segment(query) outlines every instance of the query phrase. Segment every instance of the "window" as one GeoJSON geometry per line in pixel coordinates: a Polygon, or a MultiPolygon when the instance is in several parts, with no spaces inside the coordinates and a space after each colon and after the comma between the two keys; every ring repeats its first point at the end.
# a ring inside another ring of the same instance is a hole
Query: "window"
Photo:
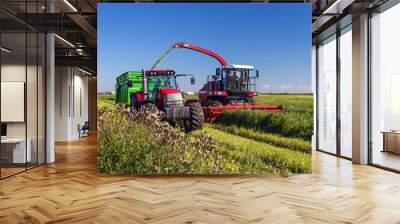
{"type": "MultiPolygon", "coordinates": [[[[45,35],[37,30],[29,27],[18,21],[6,14],[0,13],[0,26],[0,43],[1,47],[0,68],[0,81],[1,99],[0,110],[3,117],[1,117],[2,130],[2,138],[0,146],[0,178],[4,178],[11,175],[18,173],[45,163],[45,57],[45,35]]],[[[17,12],[21,14],[26,13],[42,13],[43,9],[39,6],[44,5],[44,1],[24,2],[17,2],[9,1],[7,2],[1,2],[0,6],[11,5],[18,5],[17,12]]]]}
{"type": "Polygon", "coordinates": [[[336,37],[335,34],[320,44],[318,48],[318,118],[318,149],[331,153],[336,153],[336,78],[337,74],[336,69],[336,37]]]}
{"type": "Polygon", "coordinates": [[[370,136],[371,134],[372,145],[370,157],[373,164],[397,170],[400,170],[400,105],[399,101],[400,95],[400,65],[399,61],[400,43],[400,35],[398,23],[400,20],[400,6],[399,4],[379,14],[375,14],[371,19],[371,48],[372,69],[371,74],[371,112],[370,116],[371,124],[370,136]]]}
{"type": "Polygon", "coordinates": [[[26,110],[27,73],[26,58],[27,54],[26,41],[26,32],[1,32],[1,45],[2,49],[7,49],[7,51],[2,50],[1,54],[1,75],[0,79],[1,83],[0,87],[1,91],[1,103],[0,107],[1,113],[1,123],[6,126],[7,132],[2,138],[0,146],[1,162],[1,177],[3,178],[26,170],[26,163],[30,164],[32,157],[31,139],[27,138],[27,117],[25,116],[26,110]],[[8,96],[11,96],[12,101],[8,96]],[[16,105],[20,106],[14,107],[16,105]]]}
{"type": "Polygon", "coordinates": [[[341,31],[340,42],[340,145],[340,154],[345,157],[352,158],[352,37],[351,26],[349,26],[341,31]]]}

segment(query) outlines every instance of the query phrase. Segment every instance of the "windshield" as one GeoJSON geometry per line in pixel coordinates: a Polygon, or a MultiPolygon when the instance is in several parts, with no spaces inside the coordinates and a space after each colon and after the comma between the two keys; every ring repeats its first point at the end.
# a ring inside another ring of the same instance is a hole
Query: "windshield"
{"type": "Polygon", "coordinates": [[[151,94],[150,98],[154,98],[159,87],[160,88],[172,88],[177,89],[177,86],[175,78],[173,75],[168,75],[170,76],[164,75],[149,75],[148,78],[148,93],[151,94]]]}
{"type": "Polygon", "coordinates": [[[227,79],[227,89],[230,91],[237,92],[248,91],[249,71],[244,69],[236,70],[233,69],[229,71],[227,79]]]}

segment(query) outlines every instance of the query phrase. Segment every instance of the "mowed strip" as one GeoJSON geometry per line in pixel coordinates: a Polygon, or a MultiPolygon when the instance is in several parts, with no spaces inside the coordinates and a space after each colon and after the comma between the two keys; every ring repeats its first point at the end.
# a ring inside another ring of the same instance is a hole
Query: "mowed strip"
{"type": "Polygon", "coordinates": [[[234,125],[230,125],[226,126],[215,124],[206,124],[211,128],[212,128],[228,133],[251,139],[269,144],[280,147],[302,152],[311,153],[311,142],[302,139],[285,137],[273,134],[265,133],[256,131],[252,129],[241,127],[234,125]]]}
{"type": "Polygon", "coordinates": [[[276,174],[288,175],[296,173],[311,173],[311,154],[278,147],[268,144],[228,133],[215,129],[207,125],[204,129],[198,132],[204,132],[212,136],[218,144],[218,149],[225,158],[229,158],[235,161],[243,167],[238,167],[239,174],[241,170],[250,170],[254,173],[261,173],[270,172],[272,168],[276,174]]]}

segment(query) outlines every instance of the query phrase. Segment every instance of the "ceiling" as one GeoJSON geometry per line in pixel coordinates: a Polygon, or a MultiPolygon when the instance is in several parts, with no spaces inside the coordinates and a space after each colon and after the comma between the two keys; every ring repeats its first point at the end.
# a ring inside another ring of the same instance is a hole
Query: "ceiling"
{"type": "MultiPolygon", "coordinates": [[[[123,3],[156,2],[160,3],[175,2],[227,2],[222,0],[196,0],[192,1],[176,0],[47,0],[47,5],[45,0],[1,0],[0,5],[0,17],[1,27],[3,32],[17,33],[26,30],[44,32],[54,32],[59,36],[55,38],[56,50],[56,65],[61,65],[78,66],[95,74],[97,65],[97,3],[123,3]]],[[[329,35],[329,32],[336,32],[334,27],[339,20],[345,21],[343,18],[356,15],[361,12],[372,9],[386,2],[388,0],[232,0],[228,2],[278,3],[311,3],[313,13],[312,22],[313,30],[312,34],[314,42],[323,36],[329,35]]],[[[4,38],[9,38],[19,42],[21,41],[18,35],[9,34],[4,38]]],[[[349,20],[351,24],[351,18],[349,20]]]]}
{"type": "MultiPolygon", "coordinates": [[[[7,55],[10,58],[26,54],[25,49],[25,31],[36,33],[51,32],[56,34],[55,41],[55,52],[56,56],[55,61],[56,65],[71,66],[78,66],[96,75],[97,59],[96,61],[97,53],[97,17],[96,6],[99,1],[95,0],[46,0],[28,0],[21,1],[15,0],[2,0],[0,3],[0,22],[3,35],[3,45],[14,50],[7,55]]],[[[28,43],[27,51],[29,59],[29,52],[35,51],[36,47],[28,43]]],[[[28,33],[28,40],[31,39],[28,33]]]]}

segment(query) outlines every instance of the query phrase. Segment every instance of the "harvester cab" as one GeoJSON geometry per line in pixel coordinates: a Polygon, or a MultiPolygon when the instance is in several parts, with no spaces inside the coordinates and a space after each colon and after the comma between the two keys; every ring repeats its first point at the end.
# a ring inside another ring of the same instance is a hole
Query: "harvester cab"
{"type": "Polygon", "coordinates": [[[257,95],[256,88],[256,80],[259,76],[259,72],[253,66],[249,65],[239,65],[233,64],[228,67],[221,68],[217,68],[215,75],[208,76],[206,84],[203,87],[199,92],[200,99],[203,106],[216,105],[223,105],[231,103],[249,103],[253,102],[253,97],[257,95]]]}

